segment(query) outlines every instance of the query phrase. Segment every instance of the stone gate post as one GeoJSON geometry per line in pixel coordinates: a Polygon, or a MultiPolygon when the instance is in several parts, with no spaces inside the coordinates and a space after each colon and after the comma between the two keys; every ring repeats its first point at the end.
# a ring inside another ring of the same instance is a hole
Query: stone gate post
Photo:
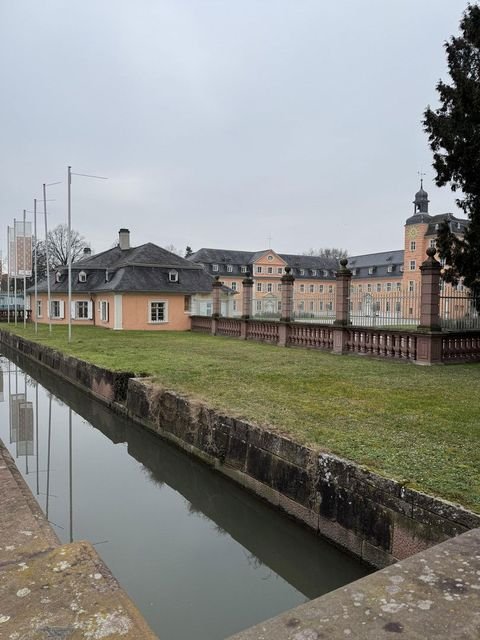
{"type": "Polygon", "coordinates": [[[242,282],[243,287],[242,296],[243,294],[242,303],[241,332],[241,338],[246,339],[247,337],[247,329],[248,321],[252,315],[253,293],[253,289],[254,281],[252,277],[250,272],[247,272],[245,279],[242,282]]]}
{"type": "Polygon", "coordinates": [[[291,272],[291,268],[287,265],[285,268],[285,273],[281,279],[281,314],[279,330],[279,346],[287,346],[289,324],[293,319],[293,311],[294,285],[295,279],[291,272]]]}
{"type": "Polygon", "coordinates": [[[350,293],[352,273],[347,267],[348,261],[345,257],[340,262],[340,267],[336,275],[335,312],[335,317],[333,335],[333,353],[345,353],[347,345],[347,333],[346,329],[350,323],[350,293]]]}
{"type": "Polygon", "coordinates": [[[441,265],[435,258],[436,249],[430,246],[426,251],[428,258],[420,265],[421,277],[420,306],[420,324],[417,328],[423,332],[417,336],[417,352],[416,363],[421,364],[437,364],[442,362],[442,340],[440,318],[440,283],[441,265]]]}
{"type": "Polygon", "coordinates": [[[212,335],[216,335],[217,325],[218,320],[221,315],[221,299],[220,295],[223,284],[220,280],[218,274],[213,281],[212,286],[212,335]]]}

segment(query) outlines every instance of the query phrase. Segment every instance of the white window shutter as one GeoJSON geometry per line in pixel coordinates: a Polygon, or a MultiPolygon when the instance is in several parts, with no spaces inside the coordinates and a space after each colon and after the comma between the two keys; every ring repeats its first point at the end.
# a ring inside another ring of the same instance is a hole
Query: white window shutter
{"type": "Polygon", "coordinates": [[[60,319],[64,319],[65,315],[65,303],[64,301],[60,301],[59,308],[60,306],[60,313],[59,317],[60,319]]]}
{"type": "Polygon", "coordinates": [[[47,305],[46,303],[47,311],[47,317],[49,320],[51,313],[50,306],[51,304],[51,300],[49,304],[48,298],[47,300],[47,305]]]}
{"type": "Polygon", "coordinates": [[[108,300],[105,304],[105,321],[108,322],[109,320],[109,304],[108,300]]]}
{"type": "Polygon", "coordinates": [[[75,307],[75,302],[71,302],[71,307],[70,312],[71,316],[70,314],[71,319],[75,319],[76,318],[75,307]]]}
{"type": "Polygon", "coordinates": [[[92,318],[93,320],[93,305],[92,301],[88,301],[87,314],[87,319],[91,320],[92,318]]]}

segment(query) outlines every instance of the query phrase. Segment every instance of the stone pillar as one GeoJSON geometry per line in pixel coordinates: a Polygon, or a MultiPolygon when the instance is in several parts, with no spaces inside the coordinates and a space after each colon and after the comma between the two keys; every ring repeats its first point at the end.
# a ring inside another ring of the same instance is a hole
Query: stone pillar
{"type": "Polygon", "coordinates": [[[335,316],[333,335],[333,353],[342,354],[346,352],[347,348],[347,341],[348,337],[346,328],[350,325],[350,293],[352,273],[347,267],[348,260],[344,258],[340,262],[340,268],[337,272],[336,277],[335,316]]]}
{"type": "Polygon", "coordinates": [[[348,261],[346,258],[340,260],[340,268],[337,272],[336,277],[336,288],[335,319],[334,324],[340,326],[346,326],[350,324],[350,310],[349,306],[350,300],[350,293],[352,273],[347,267],[348,261]]]}
{"type": "Polygon", "coordinates": [[[253,288],[254,282],[250,272],[247,272],[245,279],[242,281],[243,289],[241,325],[240,335],[241,339],[247,339],[248,320],[252,317],[253,295],[253,288]]]}
{"type": "Polygon", "coordinates": [[[436,249],[430,246],[426,251],[428,258],[420,265],[421,277],[420,322],[419,329],[427,329],[431,331],[437,331],[441,330],[440,321],[440,279],[441,265],[435,258],[436,249]]]}
{"type": "Polygon", "coordinates": [[[221,314],[221,290],[223,283],[219,281],[219,276],[216,276],[212,285],[212,316],[211,331],[212,335],[216,335],[217,327],[218,320],[221,314]]]}
{"type": "Polygon", "coordinates": [[[435,258],[436,248],[429,247],[426,252],[428,257],[422,264],[420,268],[421,274],[420,309],[420,324],[417,328],[423,331],[417,335],[417,345],[416,364],[432,365],[442,363],[442,338],[440,320],[440,279],[441,265],[435,258]]]}
{"type": "Polygon", "coordinates": [[[221,300],[220,296],[223,283],[219,279],[218,274],[212,284],[212,317],[216,318],[220,317],[221,313],[221,300]]]}
{"type": "Polygon", "coordinates": [[[254,280],[248,271],[245,278],[242,282],[243,288],[242,313],[242,319],[247,320],[251,317],[252,313],[253,291],[254,280]]]}
{"type": "Polygon", "coordinates": [[[293,275],[291,275],[291,269],[288,265],[285,269],[285,273],[281,279],[281,315],[280,322],[290,322],[293,317],[293,303],[294,285],[295,279],[293,275]]]}

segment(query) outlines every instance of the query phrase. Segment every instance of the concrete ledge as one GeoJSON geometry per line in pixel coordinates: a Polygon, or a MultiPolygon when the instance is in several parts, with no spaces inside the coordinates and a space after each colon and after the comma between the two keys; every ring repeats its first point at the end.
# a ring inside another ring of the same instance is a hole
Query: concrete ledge
{"type": "Polygon", "coordinates": [[[122,637],[126,640],[152,640],[156,638],[135,606],[88,542],[78,542],[61,546],[5,447],[0,440],[0,637],[12,640],[40,640],[54,638],[85,639],[122,637]]]}
{"type": "Polygon", "coordinates": [[[396,634],[403,638],[423,640],[427,639],[444,640],[477,640],[480,636],[480,528],[466,533],[310,602],[231,637],[230,640],[344,640],[348,638],[359,640],[373,640],[390,639],[396,634]]]}

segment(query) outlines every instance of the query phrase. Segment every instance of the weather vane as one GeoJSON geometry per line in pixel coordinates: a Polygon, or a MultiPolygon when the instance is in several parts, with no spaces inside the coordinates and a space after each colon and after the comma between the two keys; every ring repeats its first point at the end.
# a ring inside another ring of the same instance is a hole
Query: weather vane
{"type": "Polygon", "coordinates": [[[417,172],[420,177],[421,183],[421,188],[423,188],[423,176],[427,175],[426,174],[425,172],[419,171],[417,172]]]}

